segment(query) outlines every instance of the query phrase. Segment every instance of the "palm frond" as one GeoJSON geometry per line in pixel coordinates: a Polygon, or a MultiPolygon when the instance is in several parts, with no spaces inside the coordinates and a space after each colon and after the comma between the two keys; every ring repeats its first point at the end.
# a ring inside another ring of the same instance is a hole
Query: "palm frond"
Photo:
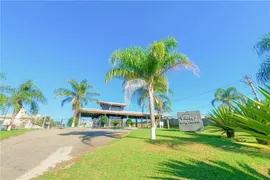
{"type": "Polygon", "coordinates": [[[200,71],[196,64],[189,60],[187,56],[183,54],[179,53],[173,53],[175,54],[170,54],[166,56],[165,62],[163,66],[163,68],[161,68],[159,75],[161,75],[170,70],[179,68],[183,68],[189,70],[191,70],[194,74],[198,76],[200,71]]]}
{"type": "Polygon", "coordinates": [[[68,81],[68,83],[72,88],[73,92],[77,92],[80,88],[80,84],[78,83],[76,79],[72,79],[68,81]]]}
{"type": "Polygon", "coordinates": [[[133,95],[135,90],[138,89],[142,87],[146,87],[147,86],[147,82],[146,84],[145,80],[141,79],[134,79],[126,81],[124,88],[124,98],[126,103],[129,104],[132,96],[133,95]]]}
{"type": "Polygon", "coordinates": [[[116,68],[118,69],[113,69],[107,73],[106,77],[105,78],[105,82],[109,82],[112,78],[122,78],[131,79],[140,77],[138,73],[134,72],[124,69],[116,68]]]}
{"type": "Polygon", "coordinates": [[[260,83],[264,84],[270,82],[270,56],[266,56],[268,57],[260,64],[260,67],[256,75],[257,77],[257,79],[260,83]]]}
{"type": "Polygon", "coordinates": [[[254,136],[259,139],[270,142],[270,92],[263,88],[259,88],[259,91],[263,94],[266,99],[262,102],[257,101],[249,97],[246,97],[250,100],[242,104],[238,103],[236,103],[238,108],[237,108],[231,116],[234,120],[237,125],[237,129],[244,132],[248,133],[254,136]]]}
{"type": "Polygon", "coordinates": [[[270,51],[270,33],[268,33],[264,35],[260,40],[254,47],[257,51],[258,55],[260,55],[260,56],[264,54],[265,53],[270,51]]]}
{"type": "Polygon", "coordinates": [[[62,99],[61,106],[63,107],[65,103],[73,101],[73,98],[75,97],[69,97],[65,98],[63,101],[62,99]]]}
{"type": "Polygon", "coordinates": [[[76,93],[70,90],[62,88],[58,88],[60,89],[56,89],[54,92],[55,96],[55,98],[58,97],[63,97],[76,96],[76,93]]]}

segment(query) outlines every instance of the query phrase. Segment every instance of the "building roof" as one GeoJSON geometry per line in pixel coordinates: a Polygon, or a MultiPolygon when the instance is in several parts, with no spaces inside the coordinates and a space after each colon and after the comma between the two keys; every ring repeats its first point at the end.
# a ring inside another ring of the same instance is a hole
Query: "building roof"
{"type": "MultiPolygon", "coordinates": [[[[150,113],[146,113],[133,111],[120,111],[106,110],[90,108],[81,108],[80,111],[82,114],[82,116],[89,114],[87,115],[112,115],[121,116],[138,117],[150,117],[150,113]]],[[[161,116],[166,117],[171,117],[173,116],[164,114],[161,116]]],[[[155,114],[156,117],[159,115],[155,114]]]]}
{"type": "Polygon", "coordinates": [[[99,105],[104,104],[112,105],[119,106],[126,106],[129,104],[123,103],[112,102],[102,101],[97,101],[97,102],[99,105]]]}

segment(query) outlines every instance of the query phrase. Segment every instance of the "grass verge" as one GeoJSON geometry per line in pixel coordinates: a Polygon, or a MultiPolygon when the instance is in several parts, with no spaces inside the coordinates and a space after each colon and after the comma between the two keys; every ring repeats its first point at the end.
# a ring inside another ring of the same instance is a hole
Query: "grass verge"
{"type": "Polygon", "coordinates": [[[74,179],[78,180],[105,179],[115,180],[129,179],[196,179],[200,180],[233,179],[270,179],[270,152],[267,146],[253,147],[255,140],[251,137],[240,134],[237,140],[223,138],[207,131],[202,133],[187,133],[170,130],[157,130],[157,140],[153,141],[149,139],[151,130],[146,129],[142,130],[134,130],[127,136],[122,139],[113,141],[110,145],[95,152],[95,153],[84,156],[79,162],[68,168],[50,172],[37,179],[44,180],[74,179]]]}
{"type": "Polygon", "coordinates": [[[8,138],[22,134],[31,130],[24,129],[20,129],[20,130],[3,131],[0,131],[0,140],[8,139],[8,138]]]}

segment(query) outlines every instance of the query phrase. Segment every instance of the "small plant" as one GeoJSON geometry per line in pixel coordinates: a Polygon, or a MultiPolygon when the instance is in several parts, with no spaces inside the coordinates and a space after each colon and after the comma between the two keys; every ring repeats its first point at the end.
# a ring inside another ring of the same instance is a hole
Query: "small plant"
{"type": "Polygon", "coordinates": [[[108,123],[109,119],[109,118],[105,115],[101,117],[101,123],[103,127],[108,123]]]}
{"type": "Polygon", "coordinates": [[[211,120],[211,125],[218,128],[218,129],[222,131],[226,134],[228,138],[234,138],[235,131],[233,127],[234,127],[234,123],[232,119],[229,115],[232,113],[230,109],[225,107],[226,106],[221,106],[217,109],[212,110],[212,111],[209,116],[210,122],[211,120]]]}
{"type": "MultiPolygon", "coordinates": [[[[247,102],[243,104],[237,103],[238,108],[236,108],[235,112],[231,114],[231,118],[234,120],[237,125],[237,130],[248,133],[249,134],[255,137],[258,143],[261,144],[266,144],[264,145],[270,144],[270,91],[266,89],[262,88],[258,88],[261,93],[265,98],[264,101],[260,102],[253,99],[249,97],[247,102]]],[[[270,86],[266,86],[269,88],[270,90],[270,86]]]]}
{"type": "Polygon", "coordinates": [[[111,121],[111,122],[115,128],[119,123],[120,125],[120,121],[111,121]]]}
{"type": "Polygon", "coordinates": [[[128,118],[126,122],[126,123],[129,127],[133,125],[132,119],[130,118],[128,118]]]}

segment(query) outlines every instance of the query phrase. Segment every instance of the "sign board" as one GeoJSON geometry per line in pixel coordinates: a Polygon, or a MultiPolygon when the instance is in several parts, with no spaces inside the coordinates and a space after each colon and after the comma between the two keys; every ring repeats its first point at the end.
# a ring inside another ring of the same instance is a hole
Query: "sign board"
{"type": "Polygon", "coordinates": [[[178,115],[179,127],[180,131],[202,131],[204,128],[202,119],[200,113],[200,111],[187,111],[185,112],[178,112],[177,115],[178,115]]]}

